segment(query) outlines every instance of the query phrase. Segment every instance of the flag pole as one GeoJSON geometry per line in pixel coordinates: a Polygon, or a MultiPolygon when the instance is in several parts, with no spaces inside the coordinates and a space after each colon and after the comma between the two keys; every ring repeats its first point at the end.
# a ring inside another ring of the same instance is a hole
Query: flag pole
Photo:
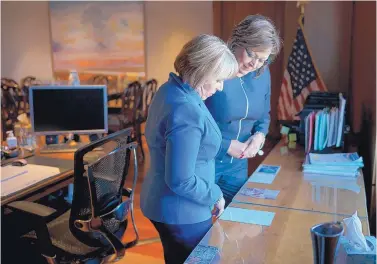
{"type": "Polygon", "coordinates": [[[298,1],[296,7],[300,7],[300,12],[302,17],[304,15],[305,7],[305,5],[310,1],[306,0],[300,0],[302,1],[298,1]]]}

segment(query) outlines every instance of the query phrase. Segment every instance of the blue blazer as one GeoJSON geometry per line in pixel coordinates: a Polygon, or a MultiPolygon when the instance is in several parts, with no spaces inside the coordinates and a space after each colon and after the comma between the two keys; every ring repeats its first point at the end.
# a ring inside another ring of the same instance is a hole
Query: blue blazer
{"type": "Polygon", "coordinates": [[[237,140],[244,142],[253,134],[258,131],[267,134],[269,129],[270,121],[270,108],[271,86],[270,72],[267,67],[262,74],[255,78],[255,72],[250,73],[241,78],[243,82],[242,87],[239,77],[224,81],[223,92],[217,92],[209,98],[205,102],[209,110],[216,121],[221,131],[223,137],[220,151],[216,161],[222,163],[246,162],[248,160],[234,159],[226,153],[229,148],[231,140],[237,140]]]}
{"type": "Polygon", "coordinates": [[[155,221],[168,224],[190,224],[197,223],[211,219],[211,208],[222,195],[220,188],[215,183],[215,158],[220,148],[222,138],[218,127],[198,93],[187,84],[183,83],[180,77],[171,72],[168,82],[162,85],[156,94],[149,108],[145,134],[150,154],[150,167],[142,185],[141,196],[141,210],[146,217],[155,221]]]}

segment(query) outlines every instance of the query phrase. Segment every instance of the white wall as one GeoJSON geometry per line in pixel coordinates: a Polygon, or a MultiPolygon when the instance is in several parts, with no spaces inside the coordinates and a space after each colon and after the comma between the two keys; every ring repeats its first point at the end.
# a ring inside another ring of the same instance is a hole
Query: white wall
{"type": "MultiPolygon", "coordinates": [[[[353,3],[350,1],[309,1],[305,8],[305,22],[304,29],[314,60],[322,78],[329,91],[334,92],[347,92],[349,85],[350,64],[352,23],[352,7],[353,3]]],[[[284,65],[286,65],[293,41],[297,32],[297,20],[300,14],[300,10],[296,7],[297,1],[293,2],[286,2],[285,12],[284,45],[284,65]]]]}
{"type": "MultiPolygon", "coordinates": [[[[1,8],[1,76],[13,78],[18,81],[27,75],[34,75],[41,79],[52,79],[52,66],[48,2],[26,1],[18,2],[7,2],[1,1],[1,8]]],[[[145,2],[146,58],[146,69],[148,78],[155,78],[161,83],[167,80],[169,72],[174,70],[173,65],[174,59],[186,41],[201,33],[212,33],[213,23],[212,1],[194,2],[189,2],[145,2]]]]}
{"type": "Polygon", "coordinates": [[[350,62],[351,48],[352,21],[353,3],[350,1],[310,1],[305,10],[305,32],[318,68],[329,91],[334,92],[347,92],[349,88],[350,62]]]}
{"type": "Polygon", "coordinates": [[[21,2],[1,1],[1,76],[15,79],[18,82],[22,78],[28,75],[34,75],[41,79],[52,79],[52,64],[50,38],[49,18],[48,13],[48,2],[26,1],[21,2]]]}
{"type": "Polygon", "coordinates": [[[146,18],[147,64],[147,75],[156,78],[160,84],[168,79],[168,73],[175,70],[173,64],[176,56],[184,44],[193,37],[201,33],[213,34],[213,18],[212,1],[190,2],[150,2],[146,2],[145,10],[146,18]]]}

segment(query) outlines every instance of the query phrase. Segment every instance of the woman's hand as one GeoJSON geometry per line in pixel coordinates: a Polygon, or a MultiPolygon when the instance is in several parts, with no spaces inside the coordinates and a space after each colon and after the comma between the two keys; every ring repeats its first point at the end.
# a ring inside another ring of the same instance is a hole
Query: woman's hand
{"type": "Polygon", "coordinates": [[[225,199],[223,197],[214,205],[214,209],[212,211],[212,215],[216,217],[217,218],[222,214],[225,208],[225,199]]]}
{"type": "Polygon", "coordinates": [[[248,145],[237,140],[231,140],[231,143],[229,148],[227,152],[229,155],[235,158],[241,158],[241,156],[248,146],[248,145]]]}
{"type": "Polygon", "coordinates": [[[257,133],[250,137],[246,142],[248,145],[248,146],[243,153],[243,155],[241,155],[241,158],[250,158],[255,156],[262,147],[265,141],[265,137],[264,134],[260,133],[257,133]]]}

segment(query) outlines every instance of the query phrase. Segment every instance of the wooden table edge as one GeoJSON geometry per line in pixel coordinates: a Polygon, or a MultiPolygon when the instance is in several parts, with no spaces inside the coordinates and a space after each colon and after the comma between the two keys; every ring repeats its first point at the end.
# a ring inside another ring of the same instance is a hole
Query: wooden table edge
{"type": "MultiPolygon", "coordinates": [[[[20,199],[31,194],[35,193],[32,197],[42,197],[41,193],[45,191],[46,188],[50,188],[58,190],[61,188],[62,184],[67,185],[73,181],[73,169],[66,171],[44,180],[36,183],[26,188],[16,192],[3,197],[1,197],[1,207],[9,203],[20,199]],[[55,187],[59,185],[59,188],[55,187]]],[[[33,199],[29,197],[24,200],[36,200],[39,198],[33,199]]],[[[54,191],[54,190],[49,193],[54,191]]]]}

